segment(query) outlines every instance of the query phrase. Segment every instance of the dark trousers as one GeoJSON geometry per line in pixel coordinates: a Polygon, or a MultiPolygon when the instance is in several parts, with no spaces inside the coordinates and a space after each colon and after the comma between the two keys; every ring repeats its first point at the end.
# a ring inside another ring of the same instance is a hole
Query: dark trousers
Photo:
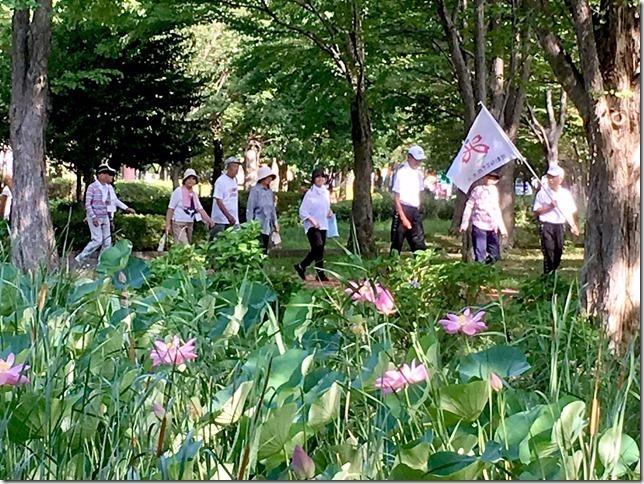
{"type": "Polygon", "coordinates": [[[319,273],[323,273],[318,269],[323,269],[323,262],[327,231],[318,229],[311,227],[307,232],[307,236],[310,246],[310,250],[304,259],[300,262],[300,266],[305,269],[313,262],[315,262],[315,266],[319,273]]]}
{"type": "Polygon", "coordinates": [[[544,275],[553,272],[559,267],[563,251],[564,239],[564,234],[565,224],[556,224],[544,222],[540,225],[541,247],[544,257],[544,275]]]}
{"type": "Polygon", "coordinates": [[[411,229],[406,229],[401,221],[397,212],[394,212],[391,231],[391,251],[395,250],[400,254],[405,240],[407,240],[412,252],[426,249],[424,229],[422,223],[422,218],[418,208],[405,205],[402,205],[403,212],[411,224],[411,229]]]}
{"type": "Polygon", "coordinates": [[[260,234],[260,246],[263,250],[265,255],[266,254],[268,253],[269,238],[270,239],[269,235],[263,234],[264,233],[260,234]]]}
{"type": "Polygon", "coordinates": [[[484,230],[472,225],[472,242],[474,251],[475,261],[480,262],[494,263],[500,259],[500,250],[498,232],[490,230],[484,230]]]}

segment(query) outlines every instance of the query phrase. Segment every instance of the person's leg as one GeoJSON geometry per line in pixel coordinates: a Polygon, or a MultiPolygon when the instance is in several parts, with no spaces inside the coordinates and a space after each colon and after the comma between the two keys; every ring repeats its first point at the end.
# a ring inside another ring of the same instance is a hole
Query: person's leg
{"type": "Polygon", "coordinates": [[[544,274],[548,274],[554,271],[554,259],[555,243],[553,235],[553,224],[543,223],[541,227],[541,246],[544,257],[544,274]]]}
{"type": "Polygon", "coordinates": [[[173,221],[172,224],[173,238],[174,242],[181,245],[185,245],[189,243],[187,235],[187,228],[185,222],[181,222],[173,221]]]}
{"type": "Polygon", "coordinates": [[[474,251],[474,257],[476,262],[481,262],[485,261],[487,250],[487,233],[483,230],[472,224],[472,243],[474,251]]]}
{"type": "Polygon", "coordinates": [[[327,232],[325,229],[320,231],[320,236],[317,242],[319,244],[316,251],[316,257],[315,264],[317,276],[318,280],[326,281],[329,279],[324,272],[324,261],[323,263],[327,232]]]}
{"type": "Polygon", "coordinates": [[[260,234],[260,246],[263,250],[264,254],[268,254],[269,239],[269,235],[263,234],[264,233],[260,234]]]}
{"type": "Polygon", "coordinates": [[[310,264],[316,260],[316,249],[319,244],[317,242],[320,237],[320,230],[312,227],[308,229],[306,234],[309,242],[310,247],[309,251],[305,257],[301,262],[294,265],[294,268],[298,274],[302,279],[305,279],[305,273],[306,269],[310,264]]]}
{"type": "Polygon", "coordinates": [[[412,226],[411,230],[408,231],[408,241],[411,251],[415,252],[419,250],[426,250],[425,237],[421,213],[419,209],[410,208],[409,215],[412,226]]]}
{"type": "Polygon", "coordinates": [[[400,254],[402,250],[402,246],[404,241],[405,233],[406,230],[401,222],[399,217],[397,213],[394,213],[392,220],[391,237],[391,243],[390,254],[395,250],[400,254]]]}
{"type": "Polygon", "coordinates": [[[212,229],[210,231],[210,238],[213,239],[217,238],[218,235],[225,230],[232,226],[229,224],[222,224],[216,223],[212,229]]]}
{"type": "Polygon", "coordinates": [[[494,230],[489,230],[491,231],[486,231],[487,251],[489,255],[489,263],[494,263],[500,259],[500,245],[499,241],[498,232],[494,230]]]}
{"type": "Polygon", "coordinates": [[[106,250],[112,246],[111,229],[111,222],[109,219],[101,220],[101,225],[100,225],[102,232],[102,242],[101,253],[106,250]]]}
{"type": "Polygon", "coordinates": [[[90,231],[91,239],[89,243],[85,247],[76,257],[77,262],[82,262],[89,257],[98,249],[102,246],[102,230],[101,226],[94,226],[91,220],[88,220],[88,223],[90,231]]]}
{"type": "Polygon", "coordinates": [[[553,228],[553,239],[554,243],[553,260],[553,271],[557,269],[560,265],[563,251],[565,226],[562,224],[556,224],[553,228]]]}
{"type": "Polygon", "coordinates": [[[192,242],[193,233],[194,227],[194,222],[191,222],[187,223],[186,231],[186,235],[188,244],[191,244],[192,242]]]}

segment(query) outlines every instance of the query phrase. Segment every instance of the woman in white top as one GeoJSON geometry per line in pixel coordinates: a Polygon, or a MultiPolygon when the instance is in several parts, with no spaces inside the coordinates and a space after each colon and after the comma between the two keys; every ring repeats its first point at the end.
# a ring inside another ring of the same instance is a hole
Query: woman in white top
{"type": "Polygon", "coordinates": [[[9,220],[11,211],[12,199],[12,195],[11,190],[13,186],[12,179],[11,175],[5,175],[4,186],[0,195],[0,218],[7,220],[9,220]]]}
{"type": "Polygon", "coordinates": [[[192,241],[194,222],[203,220],[210,228],[214,225],[213,221],[204,210],[197,194],[192,188],[198,183],[198,178],[196,172],[192,169],[187,169],[184,174],[182,182],[182,186],[175,189],[172,194],[166,215],[166,223],[165,230],[167,235],[172,231],[174,241],[180,244],[190,244],[192,241]]]}
{"type": "Polygon", "coordinates": [[[315,262],[318,281],[327,281],[328,279],[324,273],[323,262],[326,237],[328,226],[328,219],[333,216],[330,206],[330,200],[329,193],[325,185],[327,177],[322,169],[314,169],[312,176],[312,186],[306,193],[300,207],[299,212],[300,218],[303,222],[305,231],[310,245],[310,250],[306,257],[299,263],[294,265],[295,270],[302,279],[305,279],[305,275],[306,269],[311,263],[315,262]]]}

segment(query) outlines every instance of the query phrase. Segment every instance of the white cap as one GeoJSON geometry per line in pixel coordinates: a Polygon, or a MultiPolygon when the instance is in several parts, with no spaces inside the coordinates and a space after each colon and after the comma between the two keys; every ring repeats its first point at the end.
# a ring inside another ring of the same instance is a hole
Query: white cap
{"type": "Polygon", "coordinates": [[[232,163],[242,164],[238,157],[234,156],[230,156],[232,157],[228,157],[224,162],[224,167],[227,167],[232,163]]]}
{"type": "Polygon", "coordinates": [[[559,165],[551,164],[548,169],[547,173],[546,174],[550,176],[557,177],[561,176],[562,177],[563,177],[565,172],[564,171],[559,165]]]}
{"type": "Polygon", "coordinates": [[[257,175],[257,180],[258,182],[262,180],[267,177],[271,177],[275,178],[276,176],[268,166],[263,166],[259,168],[257,175]]]}
{"type": "Polygon", "coordinates": [[[426,157],[424,151],[421,146],[416,145],[412,145],[408,150],[408,155],[411,155],[415,160],[420,161],[421,161],[427,158],[426,157]]]}
{"type": "Polygon", "coordinates": [[[185,182],[186,179],[191,176],[196,178],[198,182],[199,178],[194,169],[189,168],[185,170],[182,180],[182,182],[185,182]]]}

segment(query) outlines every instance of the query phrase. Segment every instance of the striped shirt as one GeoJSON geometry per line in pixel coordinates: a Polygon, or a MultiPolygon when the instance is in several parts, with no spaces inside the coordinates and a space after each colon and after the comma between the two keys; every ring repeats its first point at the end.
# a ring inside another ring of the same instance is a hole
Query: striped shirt
{"type": "Polygon", "coordinates": [[[88,219],[90,220],[96,218],[100,219],[103,218],[109,218],[108,206],[111,204],[110,197],[110,192],[105,185],[102,184],[97,180],[87,187],[85,205],[88,219]],[[106,197],[104,199],[104,191],[107,189],[106,197]]]}

